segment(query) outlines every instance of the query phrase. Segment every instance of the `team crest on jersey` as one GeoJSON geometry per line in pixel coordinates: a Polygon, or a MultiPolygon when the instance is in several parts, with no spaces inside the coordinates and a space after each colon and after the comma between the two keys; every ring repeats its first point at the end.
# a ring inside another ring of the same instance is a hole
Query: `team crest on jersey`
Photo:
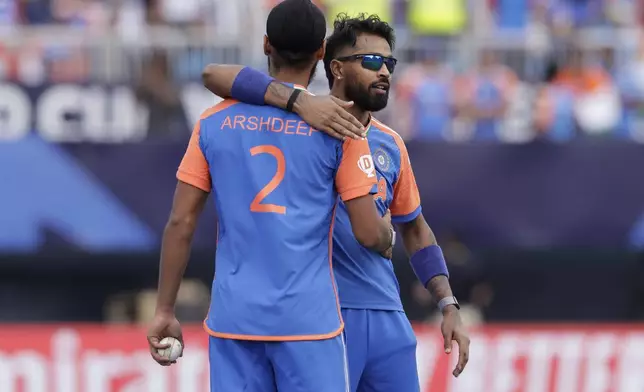
{"type": "Polygon", "coordinates": [[[373,154],[374,160],[377,167],[383,171],[387,171],[389,168],[391,163],[391,159],[387,153],[381,148],[378,148],[373,154]]]}

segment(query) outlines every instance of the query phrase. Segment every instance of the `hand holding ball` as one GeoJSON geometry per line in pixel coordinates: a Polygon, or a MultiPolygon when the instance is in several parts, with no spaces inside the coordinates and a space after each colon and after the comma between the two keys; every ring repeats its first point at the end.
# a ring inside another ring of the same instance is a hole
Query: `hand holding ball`
{"type": "Polygon", "coordinates": [[[166,345],[169,347],[162,349],[158,349],[157,351],[160,356],[168,360],[173,362],[177,360],[181,356],[183,348],[181,342],[177,339],[173,337],[166,337],[160,341],[160,345],[166,345]]]}

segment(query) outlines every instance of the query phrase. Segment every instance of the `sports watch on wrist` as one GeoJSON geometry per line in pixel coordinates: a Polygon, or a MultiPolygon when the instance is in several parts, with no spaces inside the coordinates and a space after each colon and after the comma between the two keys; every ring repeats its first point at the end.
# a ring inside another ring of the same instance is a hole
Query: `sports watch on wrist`
{"type": "Polygon", "coordinates": [[[442,299],[438,302],[438,307],[441,312],[445,309],[444,308],[450,305],[454,305],[456,308],[460,310],[460,306],[455,296],[450,296],[442,299]]]}

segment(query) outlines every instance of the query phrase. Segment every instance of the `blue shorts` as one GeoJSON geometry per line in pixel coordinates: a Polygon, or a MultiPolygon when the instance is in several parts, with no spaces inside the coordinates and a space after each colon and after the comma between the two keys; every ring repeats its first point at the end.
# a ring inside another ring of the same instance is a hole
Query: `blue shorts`
{"type": "Polygon", "coordinates": [[[345,332],[350,378],[351,392],[420,392],[416,356],[416,349],[417,341],[411,325],[404,312],[392,311],[350,309],[342,309],[342,314],[345,324],[345,332]]]}
{"type": "Polygon", "coordinates": [[[211,336],[209,343],[210,377],[211,392],[348,392],[349,388],[345,346],[343,334],[331,339],[314,341],[262,342],[216,338],[211,336]]]}

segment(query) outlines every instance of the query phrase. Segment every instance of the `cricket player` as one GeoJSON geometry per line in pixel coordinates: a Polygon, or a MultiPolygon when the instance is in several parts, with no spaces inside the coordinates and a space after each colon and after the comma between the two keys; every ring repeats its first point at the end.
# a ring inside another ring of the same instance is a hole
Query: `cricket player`
{"type": "MultiPolygon", "coordinates": [[[[316,131],[293,113],[299,97],[308,93],[295,89],[284,106],[287,110],[252,104],[264,102],[273,78],[245,69],[231,88],[232,96],[246,102],[228,99],[206,111],[195,127],[186,152],[177,172],[178,183],[168,224],[164,233],[156,314],[148,333],[151,354],[161,365],[171,364],[157,353],[162,338],[170,336],[181,339],[180,326],[174,314],[174,303],[189,256],[190,244],[196,222],[206,200],[211,192],[218,214],[217,256],[210,311],[203,325],[210,336],[211,392],[254,391],[315,392],[345,391],[349,388],[343,332],[344,328],[332,266],[332,235],[338,198],[348,214],[353,234],[363,246],[375,254],[390,255],[395,237],[388,215],[378,211],[372,195],[376,192],[377,178],[367,140],[351,140],[343,142],[316,131]]],[[[286,0],[274,8],[268,17],[265,51],[270,60],[271,75],[292,85],[308,83],[315,65],[324,56],[325,19],[319,9],[306,0],[286,0]]]]}

